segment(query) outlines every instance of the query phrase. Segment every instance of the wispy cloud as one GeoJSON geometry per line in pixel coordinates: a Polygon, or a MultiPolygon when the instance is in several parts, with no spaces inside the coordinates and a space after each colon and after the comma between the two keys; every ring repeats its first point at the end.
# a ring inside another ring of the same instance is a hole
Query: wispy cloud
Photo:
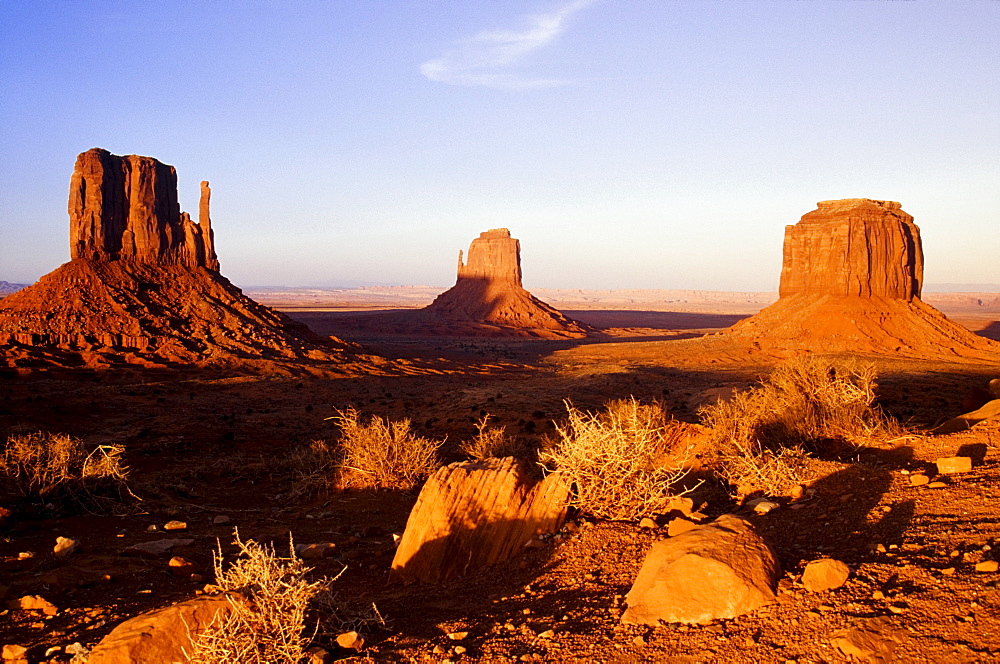
{"type": "Polygon", "coordinates": [[[594,2],[594,0],[575,0],[554,11],[544,14],[526,16],[527,25],[524,29],[484,32],[462,41],[453,49],[446,52],[440,57],[424,62],[420,67],[421,73],[430,80],[454,85],[481,86],[500,88],[537,88],[564,85],[571,81],[538,77],[509,70],[524,63],[532,53],[552,42],[564,30],[570,16],[594,2]]]}

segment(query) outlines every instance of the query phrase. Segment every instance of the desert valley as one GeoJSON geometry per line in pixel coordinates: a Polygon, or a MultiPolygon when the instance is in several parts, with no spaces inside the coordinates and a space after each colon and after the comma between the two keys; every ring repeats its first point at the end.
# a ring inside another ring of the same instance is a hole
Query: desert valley
{"type": "Polygon", "coordinates": [[[440,661],[717,662],[986,662],[1000,657],[1000,293],[924,292],[921,231],[902,203],[856,197],[823,201],[786,226],[779,293],[524,288],[520,241],[506,227],[485,230],[459,255],[454,287],[237,288],[226,277],[225,247],[215,247],[209,182],[202,182],[197,221],[179,208],[175,168],[150,157],[118,156],[97,148],[78,155],[69,185],[70,260],[29,285],[5,285],[0,304],[0,423],[6,441],[0,471],[0,638],[4,663],[440,661]]]}

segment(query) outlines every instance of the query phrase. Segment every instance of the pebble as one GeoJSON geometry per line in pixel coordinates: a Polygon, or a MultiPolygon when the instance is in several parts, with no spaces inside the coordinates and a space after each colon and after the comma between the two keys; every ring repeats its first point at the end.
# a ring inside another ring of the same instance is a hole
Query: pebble
{"type": "Polygon", "coordinates": [[[5,663],[16,664],[27,664],[27,660],[26,655],[27,649],[26,647],[14,644],[8,644],[3,646],[2,653],[2,659],[5,663]]]}
{"type": "Polygon", "coordinates": [[[229,516],[225,515],[218,515],[213,518],[212,524],[219,525],[229,523],[231,520],[229,516]]]}
{"type": "Polygon", "coordinates": [[[180,530],[184,530],[188,528],[186,522],[176,520],[172,520],[163,525],[163,529],[169,531],[180,530]]]}
{"type": "Polygon", "coordinates": [[[927,484],[927,488],[933,489],[944,488],[948,486],[948,484],[944,482],[938,481],[934,481],[936,482],[931,482],[927,484]]]}
{"type": "Polygon", "coordinates": [[[335,543],[331,542],[319,542],[321,543],[300,544],[295,546],[296,553],[303,559],[321,559],[334,554],[336,547],[335,543]]]}
{"type": "MultiPolygon", "coordinates": [[[[364,643],[364,638],[355,630],[339,634],[336,639],[337,644],[342,648],[359,651],[363,649],[364,643]]],[[[434,652],[438,652],[436,647],[434,652]]]]}
{"type": "Polygon", "coordinates": [[[681,517],[675,517],[668,522],[667,527],[668,536],[673,537],[693,529],[697,527],[697,523],[681,517]]]}
{"type": "Polygon", "coordinates": [[[809,562],[805,567],[802,577],[802,585],[808,590],[814,592],[836,589],[844,585],[850,576],[850,568],[843,562],[832,559],[820,559],[809,562]]]}
{"type": "Polygon", "coordinates": [[[986,560],[976,564],[975,569],[978,572],[997,572],[1000,567],[1000,563],[995,560],[986,560]]]}
{"type": "Polygon", "coordinates": [[[461,640],[466,639],[469,633],[466,631],[462,631],[460,632],[452,632],[447,634],[447,637],[451,640],[461,640]]]}
{"type": "Polygon", "coordinates": [[[185,576],[189,577],[197,570],[197,566],[191,561],[185,558],[178,556],[174,556],[168,562],[168,566],[171,572],[175,576],[183,577],[185,576]]]}
{"type": "Polygon", "coordinates": [[[64,557],[76,551],[79,546],[79,540],[60,536],[56,538],[56,543],[53,551],[56,557],[64,557]]]}
{"type": "Polygon", "coordinates": [[[915,474],[910,476],[910,485],[915,487],[920,486],[927,485],[930,481],[928,476],[923,474],[915,474]]]}
{"type": "Polygon", "coordinates": [[[957,569],[953,567],[949,567],[941,570],[941,574],[943,575],[950,576],[955,574],[956,570],[957,569]]]}
{"type": "Polygon", "coordinates": [[[555,632],[551,629],[547,629],[537,634],[537,638],[542,639],[550,639],[555,636],[555,632]]]}
{"type": "Polygon", "coordinates": [[[658,528],[657,523],[652,519],[648,517],[643,517],[639,523],[639,528],[650,529],[654,529],[658,528]]]}
{"type": "Polygon", "coordinates": [[[460,655],[464,654],[467,650],[464,646],[458,645],[453,648],[453,650],[456,655],[460,655]]]}

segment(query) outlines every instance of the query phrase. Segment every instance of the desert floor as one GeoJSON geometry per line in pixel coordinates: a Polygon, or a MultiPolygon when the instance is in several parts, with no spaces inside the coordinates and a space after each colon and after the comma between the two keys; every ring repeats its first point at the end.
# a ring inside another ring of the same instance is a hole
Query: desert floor
{"type": "MultiPolygon", "coordinates": [[[[78,642],[90,647],[127,617],[195,595],[205,582],[171,576],[166,563],[171,554],[190,558],[209,575],[213,548],[233,552],[234,526],[242,537],[287,548],[287,543],[336,542],[338,556],[311,562],[316,574],[341,575],[333,585],[340,628],[360,630],[368,639],[361,660],[390,661],[452,660],[734,662],[845,661],[829,641],[834,632],[883,615],[898,640],[898,661],[974,662],[1000,659],[1000,574],[974,572],[975,562],[1000,558],[1000,422],[984,423],[965,433],[934,437],[922,433],[935,423],[960,413],[966,392],[1000,375],[1000,366],[873,360],[880,370],[879,404],[916,432],[884,447],[856,449],[829,460],[830,473],[815,482],[816,497],[802,506],[755,516],[710,481],[692,495],[710,517],[734,511],[752,520],[774,548],[786,573],[777,603],[739,618],[702,626],[631,627],[618,624],[623,600],[649,546],[666,533],[629,522],[603,522],[581,517],[553,540],[504,564],[438,587],[389,585],[387,574],[394,550],[393,533],[401,533],[416,496],[413,492],[361,491],[297,498],[293,450],[337,435],[329,416],[348,406],[392,419],[409,418],[422,435],[443,439],[445,461],[460,460],[457,444],[473,435],[481,415],[529,442],[554,431],[553,421],[565,413],[564,400],[588,409],[625,396],[662,401],[680,420],[698,421],[691,400],[709,387],[752,385],[771,370],[770,363],[744,364],[696,353],[690,340],[725,327],[769,303],[754,293],[737,302],[603,297],[564,293],[546,298],[571,315],[602,330],[605,337],[581,341],[379,337],[377,330],[345,332],[337,320],[376,310],[422,306],[429,297],[375,296],[249,291],[324,334],[337,335],[394,361],[376,376],[359,368],[324,377],[239,375],[204,372],[135,372],[55,371],[0,378],[0,429],[66,432],[93,444],[124,443],[132,491],[141,499],[138,512],[122,516],[52,516],[44,508],[15,515],[0,532],[0,600],[39,594],[60,609],[51,618],[15,610],[0,611],[0,642],[27,645],[32,661],[43,661],[46,650],[78,642]],[[797,581],[806,561],[829,555],[852,565],[851,580],[836,592],[808,593],[797,581]],[[910,487],[909,474],[961,451],[977,458],[972,472],[944,477],[942,488],[910,487]],[[123,557],[131,544],[181,535],[195,541],[160,558],[123,557]],[[51,554],[57,536],[79,538],[82,549],[61,560],[51,554]],[[159,532],[173,518],[189,524],[183,533],[159,532]],[[445,635],[469,632],[460,642],[445,635]]],[[[1000,339],[1000,314],[959,297],[948,305],[929,301],[981,335],[1000,339]]],[[[330,634],[318,633],[316,644],[330,647],[330,634]]]]}

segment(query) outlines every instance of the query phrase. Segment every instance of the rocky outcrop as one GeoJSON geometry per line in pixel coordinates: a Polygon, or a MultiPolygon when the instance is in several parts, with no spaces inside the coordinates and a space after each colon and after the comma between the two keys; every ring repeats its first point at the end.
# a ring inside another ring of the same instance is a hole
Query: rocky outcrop
{"type": "Polygon", "coordinates": [[[175,168],[152,158],[136,155],[118,156],[96,147],[78,156],[71,180],[69,202],[71,258],[94,260],[127,260],[159,265],[177,264],[219,270],[208,211],[210,193],[207,182],[203,182],[200,209],[200,223],[195,223],[179,208],[175,168]]]}
{"type": "Polygon", "coordinates": [[[650,550],[626,599],[627,607],[621,619],[625,624],[657,625],[661,622],[703,624],[713,620],[734,618],[773,602],[781,570],[774,553],[755,531],[749,522],[732,515],[723,515],[711,523],[655,543],[650,550]]]}
{"type": "Polygon", "coordinates": [[[391,577],[405,582],[418,581],[437,583],[476,572],[488,566],[508,559],[520,552],[536,536],[558,531],[566,517],[569,493],[558,474],[551,474],[541,480],[533,479],[513,457],[454,463],[437,471],[425,484],[409,517],[392,564],[391,577]]]}
{"type": "Polygon", "coordinates": [[[457,280],[455,286],[441,294],[423,311],[430,316],[446,321],[500,326],[512,330],[537,330],[567,337],[587,335],[587,328],[536,298],[523,288],[519,241],[511,237],[509,230],[502,228],[483,232],[470,245],[467,262],[463,262],[463,253],[459,252],[457,280]]]}
{"type": "Polygon", "coordinates": [[[751,353],[759,351],[776,356],[803,352],[890,355],[929,359],[1000,361],[1000,344],[979,336],[952,321],[920,299],[923,274],[923,258],[919,229],[896,202],[858,198],[820,202],[817,209],[803,216],[798,224],[786,228],[779,300],[749,319],[743,320],[724,333],[725,340],[749,343],[751,353]]]}
{"type": "Polygon", "coordinates": [[[175,169],[151,158],[132,155],[123,158],[95,148],[79,156],[71,179],[69,210],[72,260],[28,287],[0,299],[0,366],[19,367],[50,365],[99,367],[124,364],[154,367],[197,365],[255,366],[276,361],[342,361],[346,345],[335,339],[318,337],[306,327],[250,299],[218,272],[209,208],[211,193],[207,182],[202,182],[198,224],[178,210],[175,169]]]}
{"type": "Polygon", "coordinates": [[[798,223],[786,227],[779,295],[783,297],[805,294],[866,297],[877,296],[907,300],[920,296],[923,274],[923,255],[918,228],[898,202],[859,198],[818,202],[818,209],[804,215],[798,223]]]}

